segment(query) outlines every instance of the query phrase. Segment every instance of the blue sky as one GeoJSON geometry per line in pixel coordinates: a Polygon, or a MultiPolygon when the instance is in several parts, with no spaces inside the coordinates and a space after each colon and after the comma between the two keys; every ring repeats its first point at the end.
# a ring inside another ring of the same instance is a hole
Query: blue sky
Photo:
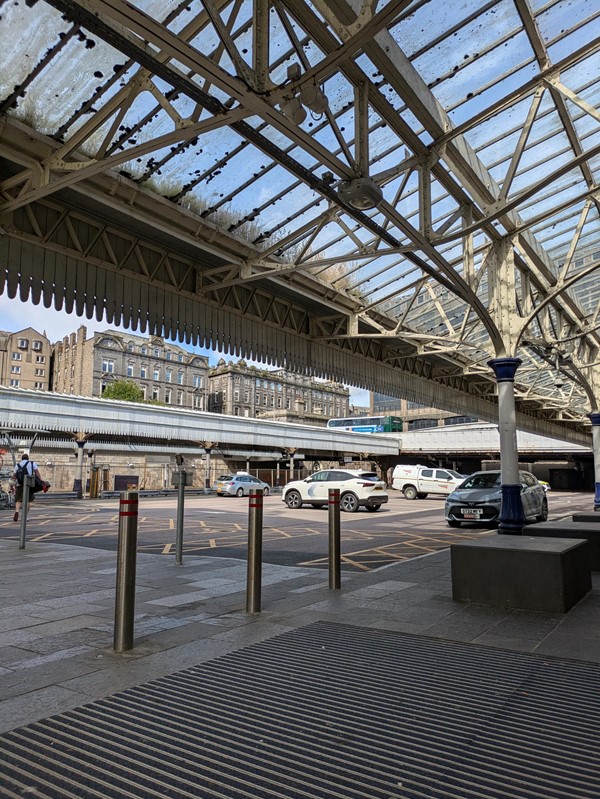
{"type": "MultiPolygon", "coordinates": [[[[11,299],[3,293],[0,297],[0,329],[12,332],[16,332],[30,326],[47,336],[50,341],[54,343],[74,331],[82,324],[87,327],[89,337],[91,333],[104,330],[110,327],[114,329],[125,329],[121,327],[109,325],[105,322],[99,322],[94,318],[90,320],[52,308],[48,309],[41,304],[37,306],[30,302],[23,303],[19,298],[11,299]]],[[[352,403],[359,406],[369,406],[369,393],[363,390],[350,387],[352,403]]],[[[219,353],[182,344],[185,348],[208,356],[212,366],[223,356],[219,353]]],[[[269,368],[265,364],[261,364],[261,368],[269,368]]]]}

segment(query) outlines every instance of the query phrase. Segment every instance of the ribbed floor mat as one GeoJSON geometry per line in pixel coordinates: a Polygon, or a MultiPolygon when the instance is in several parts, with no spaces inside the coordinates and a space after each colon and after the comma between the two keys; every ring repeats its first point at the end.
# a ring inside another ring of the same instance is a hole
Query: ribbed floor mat
{"type": "Polygon", "coordinates": [[[598,799],[600,795],[600,667],[339,624],[317,623],[203,664],[0,736],[0,797],[54,797],[62,799],[107,799],[111,797],[226,799],[269,797],[297,799],[598,799]]]}

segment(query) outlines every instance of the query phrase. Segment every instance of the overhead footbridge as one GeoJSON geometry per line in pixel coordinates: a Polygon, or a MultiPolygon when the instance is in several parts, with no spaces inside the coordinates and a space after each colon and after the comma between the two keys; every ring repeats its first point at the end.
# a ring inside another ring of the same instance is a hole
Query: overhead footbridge
{"type": "Polygon", "coordinates": [[[399,452],[399,439],[381,434],[368,435],[271,420],[240,417],[185,409],[28,390],[0,387],[0,432],[9,436],[11,441],[26,445],[35,435],[35,448],[73,448],[73,442],[93,443],[94,450],[116,450],[141,453],[187,454],[195,456],[217,449],[224,456],[260,458],[278,460],[291,454],[308,460],[331,459],[396,456],[399,452]]]}

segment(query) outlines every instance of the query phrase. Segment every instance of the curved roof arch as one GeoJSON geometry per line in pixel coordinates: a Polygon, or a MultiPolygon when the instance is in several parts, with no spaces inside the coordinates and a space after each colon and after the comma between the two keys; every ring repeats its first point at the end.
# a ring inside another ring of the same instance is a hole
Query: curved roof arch
{"type": "Polygon", "coordinates": [[[494,406],[494,379],[486,361],[498,355],[518,355],[517,398],[522,427],[584,436],[598,391],[600,223],[599,167],[599,11],[588,0],[395,0],[150,0],[128,3],[121,0],[20,0],[3,4],[0,31],[0,211],[3,291],[93,316],[216,346],[222,350],[489,418],[494,406]]]}

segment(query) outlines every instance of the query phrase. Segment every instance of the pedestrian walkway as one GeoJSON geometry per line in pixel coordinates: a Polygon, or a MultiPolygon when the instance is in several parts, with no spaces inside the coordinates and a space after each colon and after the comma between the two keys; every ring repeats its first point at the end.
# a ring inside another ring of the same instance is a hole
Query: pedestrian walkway
{"type": "Polygon", "coordinates": [[[600,795],[597,766],[600,731],[600,581],[595,577],[594,590],[565,616],[457,604],[451,600],[449,551],[444,551],[363,574],[343,574],[341,592],[328,589],[326,571],[264,565],[261,614],[245,614],[246,562],[223,558],[187,557],[181,567],[161,556],[138,555],[134,650],[121,656],[112,651],[115,581],[115,552],[37,542],[20,552],[15,541],[0,540],[0,757],[7,782],[0,796],[95,797],[353,797],[528,797],[578,799],[600,795]]]}

